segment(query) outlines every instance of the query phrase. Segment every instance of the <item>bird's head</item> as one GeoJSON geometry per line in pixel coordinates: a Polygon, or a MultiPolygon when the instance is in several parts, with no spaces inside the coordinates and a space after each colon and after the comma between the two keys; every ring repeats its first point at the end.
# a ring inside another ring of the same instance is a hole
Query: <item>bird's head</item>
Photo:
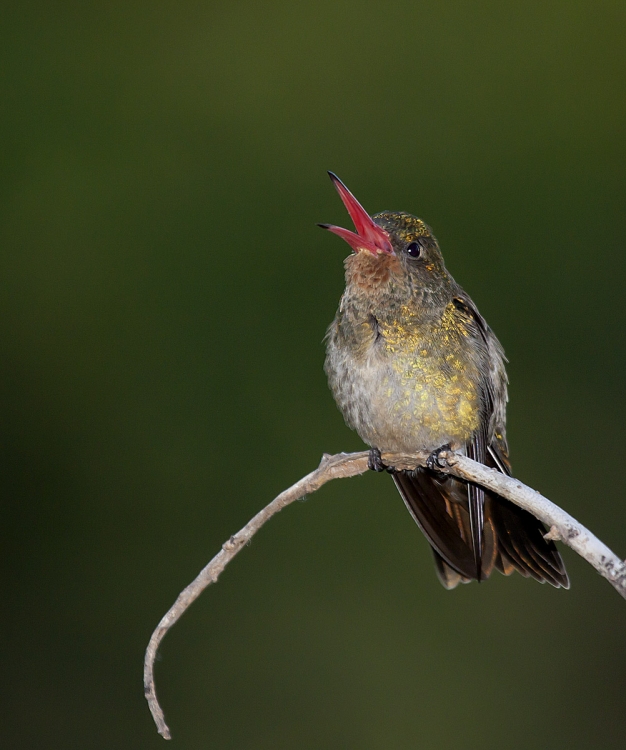
{"type": "Polygon", "coordinates": [[[346,274],[348,286],[354,285],[369,293],[386,294],[392,290],[422,297],[426,291],[432,293],[453,283],[445,267],[438,243],[431,230],[421,219],[404,212],[384,211],[370,216],[337,176],[328,172],[354,224],[356,232],[328,224],[318,224],[323,228],[343,238],[353,250],[353,254],[346,259],[346,274]]]}

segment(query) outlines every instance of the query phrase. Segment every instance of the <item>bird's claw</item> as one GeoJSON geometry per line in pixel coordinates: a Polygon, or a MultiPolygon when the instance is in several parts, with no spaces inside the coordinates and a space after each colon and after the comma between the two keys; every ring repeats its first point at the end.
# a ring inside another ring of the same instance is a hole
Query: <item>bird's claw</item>
{"type": "Polygon", "coordinates": [[[383,462],[380,450],[376,448],[372,448],[369,453],[368,460],[368,469],[378,472],[386,471],[389,473],[394,473],[394,467],[388,466],[383,462]]]}
{"type": "Polygon", "coordinates": [[[435,450],[430,454],[426,461],[426,466],[429,470],[439,472],[446,466],[446,461],[441,456],[442,453],[450,451],[451,449],[450,445],[446,444],[435,450]]]}

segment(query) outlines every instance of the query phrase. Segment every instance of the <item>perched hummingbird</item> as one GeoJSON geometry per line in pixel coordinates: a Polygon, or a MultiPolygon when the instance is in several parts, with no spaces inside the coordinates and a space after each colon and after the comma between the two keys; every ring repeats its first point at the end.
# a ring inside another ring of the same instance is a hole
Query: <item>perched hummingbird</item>
{"type": "MultiPolygon", "coordinates": [[[[407,213],[386,211],[370,216],[334,173],[329,174],[355,226],[356,233],[327,223],[319,225],[346,240],[354,252],[345,260],[346,287],[335,318],[328,331],[325,367],[332,393],[346,421],[371,448],[369,467],[382,472],[381,452],[437,451],[447,447],[509,475],[511,471],[505,432],[507,385],[503,348],[473,302],[447,271],[435,236],[423,221],[407,213]]],[[[446,588],[489,577],[494,567],[507,576],[516,570],[539,581],[566,588],[570,587],[563,562],[553,542],[544,538],[546,529],[537,518],[501,497],[426,467],[410,471],[389,470],[409,511],[432,546],[438,578],[446,588]]]]}

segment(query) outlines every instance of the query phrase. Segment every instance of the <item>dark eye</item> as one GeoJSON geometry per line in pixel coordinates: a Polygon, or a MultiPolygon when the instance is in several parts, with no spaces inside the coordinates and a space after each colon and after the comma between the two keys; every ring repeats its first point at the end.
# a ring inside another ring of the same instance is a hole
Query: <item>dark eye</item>
{"type": "Polygon", "coordinates": [[[412,258],[419,258],[422,251],[422,247],[420,243],[416,242],[411,242],[406,249],[407,254],[412,258]]]}

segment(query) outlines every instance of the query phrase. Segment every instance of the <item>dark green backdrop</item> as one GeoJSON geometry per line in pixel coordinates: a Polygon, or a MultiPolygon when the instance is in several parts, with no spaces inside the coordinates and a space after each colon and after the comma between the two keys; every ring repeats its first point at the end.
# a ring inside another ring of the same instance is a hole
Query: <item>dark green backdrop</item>
{"type": "MultiPolygon", "coordinates": [[[[3,12],[0,229],[2,425],[1,747],[105,750],[166,747],[154,729],[141,693],[142,657],[150,632],[178,593],[229,536],[282,489],[316,466],[322,452],[361,449],[361,441],[344,426],[325,384],[322,339],[343,287],[342,260],[349,248],[314,226],[320,220],[350,225],[324,170],[336,170],[369,210],[400,209],[417,213],[435,228],[450,270],[477,302],[507,349],[511,382],[509,433],[515,472],[585,522],[616,551],[626,555],[625,447],[626,4],[608,1],[513,2],[184,2],[21,3],[3,12]]],[[[157,668],[158,688],[178,748],[273,749],[623,748],[626,734],[626,604],[589,566],[565,549],[573,589],[564,593],[515,576],[445,592],[436,580],[427,546],[386,476],[369,475],[332,484],[271,522],[166,638],[157,668]]]]}

